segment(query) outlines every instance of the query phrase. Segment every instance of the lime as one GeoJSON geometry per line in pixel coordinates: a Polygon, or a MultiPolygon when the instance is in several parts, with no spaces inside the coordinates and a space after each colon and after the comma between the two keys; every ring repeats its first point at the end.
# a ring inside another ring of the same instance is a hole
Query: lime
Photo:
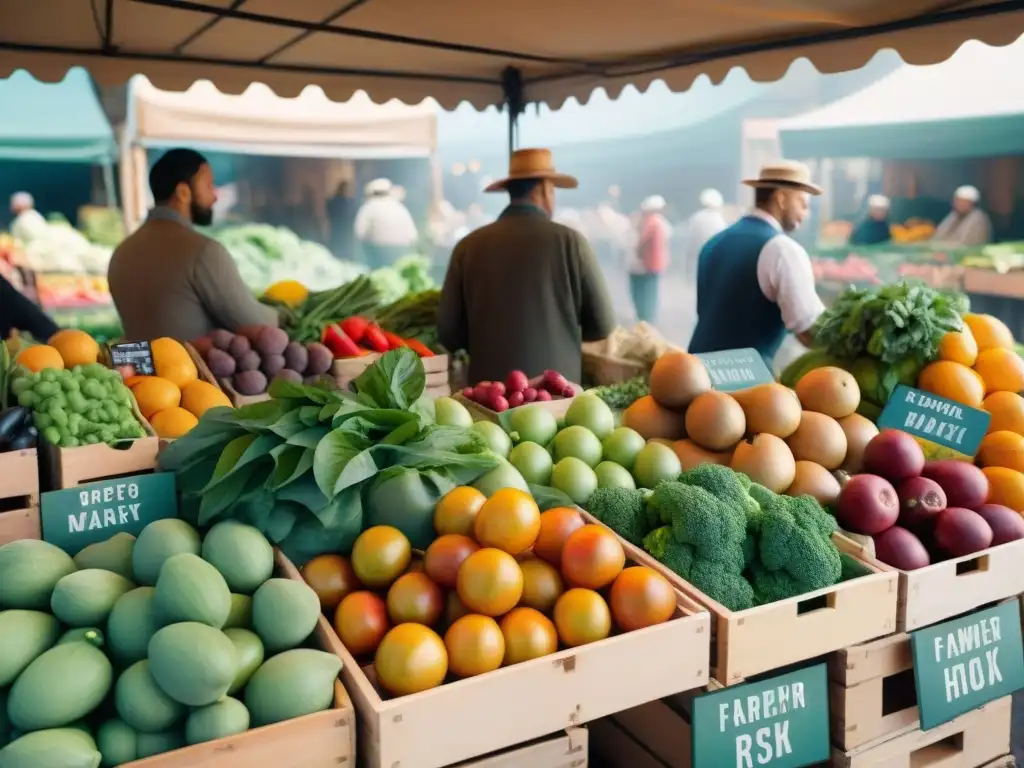
{"type": "Polygon", "coordinates": [[[646,488],[653,488],[662,480],[676,480],[682,471],[680,460],[673,449],[661,443],[655,442],[649,442],[638,454],[633,469],[633,475],[639,487],[646,488]]]}
{"type": "Polygon", "coordinates": [[[437,424],[444,426],[452,426],[468,428],[472,426],[473,420],[468,410],[459,402],[449,397],[440,397],[435,402],[435,415],[437,424]]]}
{"type": "Polygon", "coordinates": [[[511,449],[512,445],[511,439],[501,426],[491,421],[479,421],[472,424],[472,429],[477,432],[485,439],[492,451],[503,458],[507,458],[511,449]]]}
{"type": "Polygon", "coordinates": [[[576,457],[592,468],[600,462],[602,457],[602,448],[601,443],[594,433],[582,426],[568,426],[555,436],[553,448],[553,455],[556,462],[567,457],[576,457]]]}
{"type": "Polygon", "coordinates": [[[551,480],[552,486],[566,494],[577,504],[585,504],[598,486],[598,479],[593,469],[581,460],[572,456],[561,459],[553,468],[551,480]]]}
{"type": "Polygon", "coordinates": [[[611,461],[603,461],[597,465],[594,471],[600,488],[622,488],[635,489],[636,485],[633,477],[627,470],[618,464],[611,461]]]}
{"type": "Polygon", "coordinates": [[[570,426],[578,426],[585,427],[600,439],[604,439],[614,428],[614,416],[612,411],[602,399],[592,394],[585,394],[575,397],[565,415],[565,423],[570,426]]]}
{"type": "Polygon", "coordinates": [[[550,484],[553,462],[551,456],[544,447],[532,442],[523,442],[513,448],[509,457],[509,461],[522,475],[528,483],[545,486],[550,484]]]}
{"type": "Polygon", "coordinates": [[[502,459],[500,464],[480,477],[471,485],[488,497],[503,488],[515,488],[529,492],[528,484],[520,472],[506,460],[502,459]]]}
{"type": "Polygon", "coordinates": [[[542,406],[530,405],[513,409],[509,416],[510,431],[516,434],[518,442],[532,442],[545,446],[554,438],[558,430],[557,422],[554,416],[542,406]]]}
{"type": "Polygon", "coordinates": [[[614,462],[628,470],[632,470],[637,456],[645,444],[644,438],[636,431],[627,427],[617,427],[602,441],[603,459],[614,462]]]}

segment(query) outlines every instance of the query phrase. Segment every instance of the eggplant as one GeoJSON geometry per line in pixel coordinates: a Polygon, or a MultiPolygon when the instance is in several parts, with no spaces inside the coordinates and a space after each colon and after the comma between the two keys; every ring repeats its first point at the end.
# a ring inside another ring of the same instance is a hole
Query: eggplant
{"type": "Polygon", "coordinates": [[[12,407],[0,414],[0,446],[6,445],[12,442],[22,432],[22,428],[31,420],[31,410],[23,407],[12,407]]]}
{"type": "Polygon", "coordinates": [[[36,447],[38,437],[33,428],[32,432],[27,430],[20,434],[8,444],[8,450],[13,451],[17,451],[26,449],[36,447]]]}

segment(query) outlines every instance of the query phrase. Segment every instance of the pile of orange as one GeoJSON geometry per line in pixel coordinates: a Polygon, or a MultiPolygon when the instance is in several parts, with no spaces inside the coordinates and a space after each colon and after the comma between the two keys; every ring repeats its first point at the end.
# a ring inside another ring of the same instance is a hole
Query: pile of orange
{"type": "Polygon", "coordinates": [[[44,369],[53,369],[62,370],[97,363],[100,353],[100,345],[88,334],[78,329],[63,329],[54,334],[45,345],[41,344],[27,346],[20,351],[15,359],[16,363],[34,372],[38,372],[44,369]]]}
{"type": "Polygon", "coordinates": [[[616,535],[604,526],[586,524],[575,508],[555,508],[541,513],[531,495],[515,488],[503,488],[488,498],[474,488],[458,486],[441,499],[435,510],[434,525],[438,536],[420,559],[415,559],[407,538],[395,528],[380,525],[366,530],[357,538],[349,559],[333,555],[317,556],[302,568],[303,577],[318,595],[342,642],[355,657],[373,657],[377,681],[383,690],[397,697],[439,686],[448,678],[466,678],[552,654],[562,647],[575,647],[607,638],[614,631],[634,631],[670,620],[676,609],[675,593],[666,579],[646,566],[627,566],[624,550],[616,535]]]}
{"type": "Polygon", "coordinates": [[[1024,396],[1024,362],[1016,350],[1014,337],[1008,327],[997,318],[984,314],[966,314],[964,330],[945,334],[939,348],[939,359],[923,369],[918,380],[919,388],[960,403],[989,412],[991,417],[988,433],[982,442],[976,460],[990,481],[990,503],[1002,504],[1024,514],[1024,396]]]}

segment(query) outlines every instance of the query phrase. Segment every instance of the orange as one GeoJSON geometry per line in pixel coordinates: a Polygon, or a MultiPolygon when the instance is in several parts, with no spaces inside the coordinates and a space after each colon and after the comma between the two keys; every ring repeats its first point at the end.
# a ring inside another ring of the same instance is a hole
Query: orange
{"type": "Polygon", "coordinates": [[[565,590],[563,579],[557,569],[549,563],[536,557],[529,557],[519,562],[523,577],[523,590],[520,605],[533,608],[546,614],[552,610],[557,599],[565,590]]]}
{"type": "Polygon", "coordinates": [[[66,368],[71,368],[75,366],[92,364],[97,362],[100,352],[100,346],[91,336],[83,331],[75,329],[63,329],[54,334],[48,341],[48,345],[54,348],[60,353],[66,368]]]}
{"type": "Polygon", "coordinates": [[[558,647],[558,634],[551,620],[535,609],[524,607],[518,607],[508,613],[501,619],[500,626],[505,642],[504,666],[508,666],[555,653],[558,647]]]}
{"type": "Polygon", "coordinates": [[[474,521],[480,509],[488,498],[480,491],[470,486],[459,486],[447,493],[436,505],[433,518],[435,531],[440,535],[451,534],[459,534],[472,537],[474,521]]]}
{"type": "Polygon", "coordinates": [[[151,341],[150,345],[157,376],[168,379],[178,387],[182,388],[199,377],[196,367],[189,354],[183,345],[173,339],[164,337],[151,341]]]}
{"type": "Polygon", "coordinates": [[[181,390],[174,384],[168,380],[155,376],[146,376],[131,389],[141,412],[146,419],[150,419],[157,413],[166,409],[178,407],[181,401],[181,390]]]}
{"type": "Polygon", "coordinates": [[[423,557],[424,571],[434,582],[443,587],[452,588],[456,586],[458,570],[464,560],[471,554],[480,548],[473,540],[466,536],[455,534],[447,534],[438,537],[428,547],[423,557]]]}
{"type": "Polygon", "coordinates": [[[621,630],[626,632],[662,623],[669,620],[675,612],[676,600],[674,591],[670,583],[660,574],[649,568],[642,566],[633,566],[623,570],[612,584],[609,597],[610,606],[615,623],[621,630]]]}
{"type": "Polygon", "coordinates": [[[52,347],[45,345],[34,345],[25,348],[14,358],[17,364],[33,372],[38,372],[45,369],[52,369],[61,370],[65,367],[63,359],[59,352],[52,347]]]}
{"type": "Polygon", "coordinates": [[[543,512],[540,517],[540,529],[534,545],[534,554],[557,567],[561,566],[562,549],[567,538],[573,532],[584,525],[584,521],[576,509],[569,507],[556,507],[543,512]]]}
{"type": "Polygon", "coordinates": [[[374,593],[366,591],[355,591],[343,598],[335,611],[333,624],[341,642],[354,657],[375,652],[380,642],[390,627],[385,601],[374,593]]]}
{"type": "Polygon", "coordinates": [[[1024,436],[1024,399],[1019,394],[1010,392],[996,392],[985,398],[982,405],[983,409],[991,414],[991,418],[988,430],[989,433],[1007,430],[1024,436]]]}
{"type": "Polygon", "coordinates": [[[181,391],[181,406],[199,418],[208,410],[215,407],[232,407],[230,401],[220,388],[203,381],[195,380],[185,385],[181,391]]]}
{"type": "Polygon", "coordinates": [[[1003,348],[1012,350],[1014,346],[1014,341],[1011,331],[1002,321],[992,315],[969,313],[964,315],[964,323],[970,330],[976,341],[979,351],[984,351],[993,348],[1003,348]]]}
{"type": "Polygon", "coordinates": [[[405,571],[411,560],[411,547],[408,540],[401,531],[394,527],[381,525],[368,528],[359,535],[353,545],[351,556],[351,562],[357,577],[361,583],[371,588],[387,587],[405,571]]]}
{"type": "Polygon", "coordinates": [[[965,324],[963,330],[947,332],[940,341],[938,349],[938,359],[955,362],[968,366],[973,367],[978,355],[978,345],[969,327],[965,324]]]}
{"type": "Polygon", "coordinates": [[[982,378],[985,384],[986,394],[1001,391],[1020,393],[1024,388],[1024,360],[1014,351],[1001,348],[992,348],[979,353],[974,369],[982,378]]]}
{"type": "Polygon", "coordinates": [[[523,585],[523,575],[519,565],[512,556],[501,550],[493,548],[484,548],[470,555],[462,564],[459,570],[457,580],[457,592],[462,603],[471,611],[491,616],[499,616],[509,611],[517,605],[522,595],[523,585]]]}
{"type": "Polygon", "coordinates": [[[990,433],[982,440],[976,458],[976,463],[983,467],[988,466],[1009,468],[1019,471],[1024,471],[1024,437],[1014,432],[1005,430],[990,433]]]}
{"type": "Polygon", "coordinates": [[[447,594],[445,610],[445,622],[450,625],[463,616],[467,615],[469,611],[459,597],[456,591],[453,590],[447,594]]]}
{"type": "Polygon", "coordinates": [[[980,408],[985,395],[985,383],[979,374],[972,369],[959,363],[941,360],[929,364],[920,373],[918,379],[918,388],[971,407],[980,408]]]}
{"type": "Polygon", "coordinates": [[[132,389],[140,383],[151,377],[147,376],[139,375],[132,375],[123,380],[125,384],[129,389],[132,389]]]}
{"type": "Polygon", "coordinates": [[[444,642],[434,631],[420,624],[406,623],[392,628],[384,637],[377,649],[374,662],[374,667],[378,681],[383,688],[395,696],[407,695],[436,687],[442,683],[448,671],[448,657],[444,642]]]}
{"type": "Polygon", "coordinates": [[[502,488],[496,492],[481,506],[474,522],[474,534],[477,541],[484,547],[494,547],[515,556],[532,547],[540,530],[540,510],[530,494],[516,488],[502,488]]]}
{"type": "Polygon", "coordinates": [[[334,611],[342,599],[360,587],[349,560],[339,555],[333,554],[323,554],[313,558],[302,567],[301,574],[306,582],[318,596],[323,612],[334,611]]]}
{"type": "Polygon", "coordinates": [[[608,606],[599,593],[590,589],[574,588],[564,593],[556,603],[554,611],[554,623],[559,637],[564,645],[574,647],[604,639],[611,633],[611,616],[608,606]]]}
{"type": "Polygon", "coordinates": [[[1002,467],[986,467],[982,470],[990,482],[990,489],[987,503],[1003,505],[1019,513],[1024,513],[1024,473],[1016,470],[1002,467]]]}
{"type": "Polygon", "coordinates": [[[410,622],[433,626],[438,622],[444,609],[445,600],[441,590],[426,574],[413,572],[401,575],[390,587],[387,593],[386,602],[389,618],[394,625],[410,622]]]}
{"type": "Polygon", "coordinates": [[[158,436],[165,439],[175,439],[183,436],[198,424],[196,417],[189,412],[179,407],[170,407],[155,414],[149,420],[151,425],[158,436]]]}
{"type": "Polygon", "coordinates": [[[625,554],[621,544],[613,532],[599,525],[588,524],[572,533],[566,541],[562,553],[562,574],[571,585],[591,589],[600,589],[612,583],[622,570],[625,563],[625,554]]]}
{"type": "Polygon", "coordinates": [[[469,614],[455,621],[445,634],[444,641],[448,656],[450,671],[456,676],[465,678],[496,670],[501,666],[505,652],[505,642],[501,629],[493,618],[476,614],[469,614]]]}

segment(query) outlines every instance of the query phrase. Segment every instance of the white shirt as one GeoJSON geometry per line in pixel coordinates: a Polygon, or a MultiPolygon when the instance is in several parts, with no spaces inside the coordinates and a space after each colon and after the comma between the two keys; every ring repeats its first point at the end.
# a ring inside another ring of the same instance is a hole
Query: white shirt
{"type": "Polygon", "coordinates": [[[763,295],[778,306],[786,329],[795,335],[808,331],[825,309],[816,291],[812,266],[806,250],[798,243],[783,232],[779,223],[769,214],[756,208],[750,214],[770,223],[779,233],[762,248],[757,265],[758,282],[763,295]]]}
{"type": "Polygon", "coordinates": [[[695,274],[700,253],[704,246],[709,240],[728,226],[719,208],[704,208],[691,216],[687,222],[686,227],[684,254],[684,264],[695,274]]]}
{"type": "Polygon", "coordinates": [[[10,227],[12,236],[26,244],[46,232],[48,225],[45,219],[39,212],[34,209],[27,209],[18,214],[10,227]]]}
{"type": "Polygon", "coordinates": [[[390,196],[380,196],[367,199],[357,213],[354,225],[355,236],[361,241],[373,245],[387,247],[411,247],[418,241],[418,232],[413,218],[402,202],[390,196]]]}

